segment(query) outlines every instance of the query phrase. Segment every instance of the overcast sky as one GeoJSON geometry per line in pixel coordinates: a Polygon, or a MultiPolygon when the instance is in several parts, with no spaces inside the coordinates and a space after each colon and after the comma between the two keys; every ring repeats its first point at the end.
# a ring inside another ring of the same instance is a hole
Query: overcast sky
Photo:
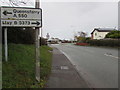
{"type": "Polygon", "coordinates": [[[45,37],[46,33],[50,33],[51,38],[52,37],[55,37],[63,39],[72,39],[75,33],[79,31],[83,31],[88,33],[89,37],[90,35],[90,34],[95,27],[108,28],[113,28],[118,26],[118,8],[117,4],[119,3],[111,2],[50,2],[46,3],[42,3],[41,6],[43,10],[43,34],[45,37]]]}
{"type": "MultiPolygon", "coordinates": [[[[94,0],[90,2],[89,2],[85,0],[87,2],[79,2],[76,0],[73,2],[72,2],[73,0],[70,2],[67,1],[63,2],[56,2],[53,0],[53,2],[43,2],[41,3],[41,7],[43,10],[43,36],[45,37],[47,33],[49,33],[51,37],[63,39],[73,39],[74,34],[79,31],[83,31],[86,32],[90,37],[90,34],[94,28],[114,28],[118,26],[118,2],[113,2],[116,0],[111,0],[111,2],[108,2],[108,0],[104,0],[107,2],[97,2],[94,0]]],[[[34,3],[29,3],[28,7],[29,5],[34,6],[34,3]]],[[[49,0],[45,0],[47,1],[49,0]]]]}

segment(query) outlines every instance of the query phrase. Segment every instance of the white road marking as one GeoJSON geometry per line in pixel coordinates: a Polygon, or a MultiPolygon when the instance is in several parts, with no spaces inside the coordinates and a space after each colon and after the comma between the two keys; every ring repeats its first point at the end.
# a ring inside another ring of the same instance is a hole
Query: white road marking
{"type": "Polygon", "coordinates": [[[62,52],[70,61],[71,59],[66,53],[61,50],[59,51],[62,52]]]}
{"type": "Polygon", "coordinates": [[[78,74],[80,74],[80,77],[82,74],[82,78],[83,78],[87,84],[89,88],[93,88],[93,84],[92,86],[89,81],[85,79],[84,79],[83,75],[86,76],[84,75],[88,75],[84,72],[82,72],[84,71],[79,69],[77,63],[76,65],[74,61],[73,63],[73,61],[66,53],[61,50],[59,51],[62,52],[70,61],[76,70],[77,70],[78,74]]]}
{"type": "Polygon", "coordinates": [[[112,55],[109,55],[105,53],[104,55],[107,56],[109,56],[117,59],[120,58],[112,55]]]}
{"type": "Polygon", "coordinates": [[[77,66],[73,63],[76,63],[74,62],[73,61],[66,53],[61,50],[59,51],[64,54],[68,59],[69,61],[70,59],[70,62],[74,65],[72,66],[77,66]]]}
{"type": "Polygon", "coordinates": [[[68,70],[69,69],[68,66],[61,66],[61,69],[68,70]]]}

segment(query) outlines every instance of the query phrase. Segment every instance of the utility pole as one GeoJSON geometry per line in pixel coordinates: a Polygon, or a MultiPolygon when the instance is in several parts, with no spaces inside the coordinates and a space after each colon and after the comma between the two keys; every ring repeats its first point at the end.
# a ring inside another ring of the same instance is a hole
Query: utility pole
{"type": "Polygon", "coordinates": [[[42,27],[41,29],[41,39],[42,37],[42,27]]]}
{"type": "Polygon", "coordinates": [[[8,50],[7,37],[7,26],[4,30],[4,39],[5,51],[5,60],[7,63],[8,59],[8,50]]]}
{"type": "MultiPolygon", "coordinates": [[[[36,70],[35,74],[37,74],[35,76],[37,81],[40,82],[40,50],[39,46],[40,48],[39,39],[39,27],[37,27],[35,28],[36,32],[36,43],[35,41],[36,47],[36,70]]],[[[35,8],[38,8],[36,9],[40,8],[40,2],[41,1],[37,0],[35,2],[35,8]]]]}

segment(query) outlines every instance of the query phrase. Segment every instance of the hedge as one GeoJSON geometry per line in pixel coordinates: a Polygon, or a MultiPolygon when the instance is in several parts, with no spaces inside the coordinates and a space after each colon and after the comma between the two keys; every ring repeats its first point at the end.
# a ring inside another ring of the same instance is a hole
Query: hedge
{"type": "Polygon", "coordinates": [[[43,38],[40,38],[40,46],[43,45],[47,45],[47,40],[43,38]]]}
{"type": "MultiPolygon", "coordinates": [[[[7,34],[8,38],[8,43],[22,44],[34,44],[35,42],[35,30],[34,30],[31,28],[24,28],[26,29],[14,27],[13,29],[13,27],[9,27],[7,31],[8,35],[7,34]]],[[[2,43],[4,43],[4,31],[2,33],[2,43]]],[[[2,29],[3,31],[4,29],[5,28],[2,29]]]]}
{"type": "Polygon", "coordinates": [[[120,40],[119,39],[116,39],[112,40],[89,40],[86,42],[93,46],[105,46],[116,47],[120,47],[120,40]]]}
{"type": "MultiPolygon", "coordinates": [[[[35,44],[35,30],[31,28],[27,28],[23,29],[23,28],[16,27],[12,28],[14,27],[9,27],[7,31],[8,35],[7,34],[8,38],[8,43],[22,44],[35,44]]],[[[47,43],[45,39],[43,38],[41,39],[40,40],[40,45],[47,45],[47,43]]],[[[2,33],[2,42],[4,45],[4,31],[2,33]]],[[[5,28],[2,29],[3,31],[4,29],[5,28]]]]}

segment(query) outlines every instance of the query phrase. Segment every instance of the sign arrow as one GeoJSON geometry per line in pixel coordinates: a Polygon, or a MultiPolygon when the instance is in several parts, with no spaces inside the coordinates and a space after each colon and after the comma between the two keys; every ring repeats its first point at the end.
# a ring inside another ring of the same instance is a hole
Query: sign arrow
{"type": "Polygon", "coordinates": [[[10,12],[4,11],[3,14],[7,16],[7,14],[12,14],[12,12],[10,12]]]}
{"type": "Polygon", "coordinates": [[[37,20],[36,22],[32,22],[31,24],[35,24],[40,25],[40,24],[37,20]]]}

